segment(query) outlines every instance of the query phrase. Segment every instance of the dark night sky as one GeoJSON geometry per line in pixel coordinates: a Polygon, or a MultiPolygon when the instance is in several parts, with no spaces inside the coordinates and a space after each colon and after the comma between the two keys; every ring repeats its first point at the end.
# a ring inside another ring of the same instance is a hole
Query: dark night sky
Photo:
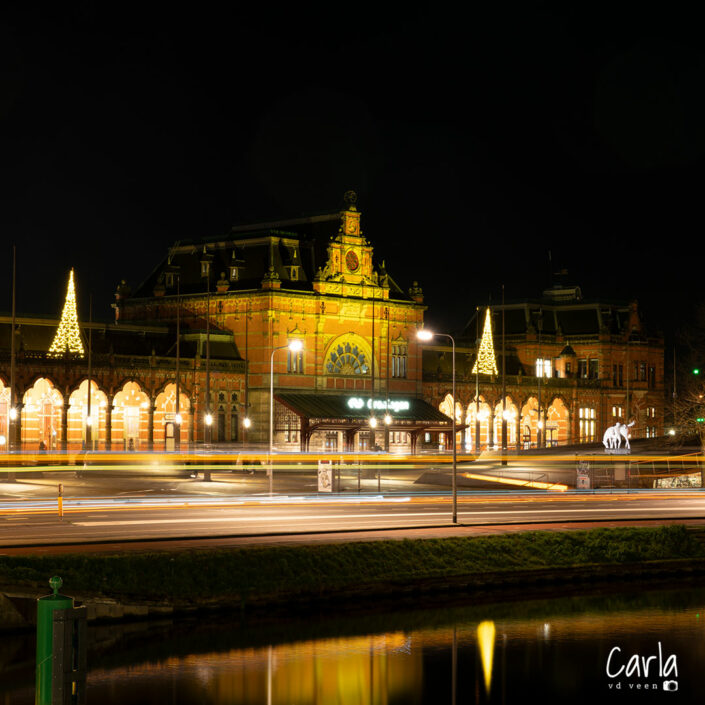
{"type": "MultiPolygon", "coordinates": [[[[146,10],[143,4],[74,3],[71,12],[3,11],[0,17],[0,228],[9,282],[11,245],[18,245],[18,311],[58,314],[69,267],[75,266],[83,309],[92,290],[97,317],[109,319],[113,290],[122,276],[136,286],[175,241],[224,234],[233,223],[337,208],[346,189],[357,189],[365,233],[404,289],[416,278],[426,292],[430,321],[446,328],[459,328],[477,303],[498,298],[504,281],[507,299],[538,295],[549,283],[549,273],[565,266],[587,297],[638,298],[648,320],[669,331],[674,322],[669,308],[677,302],[682,323],[688,315],[681,303],[700,297],[705,135],[705,60],[701,18],[678,4],[553,3],[528,1],[520,3],[468,3],[461,14],[442,4],[408,4],[397,12],[347,4],[325,10],[267,4],[260,10],[217,10],[205,4],[146,10]]],[[[0,308],[10,310],[8,286],[0,308]]]]}

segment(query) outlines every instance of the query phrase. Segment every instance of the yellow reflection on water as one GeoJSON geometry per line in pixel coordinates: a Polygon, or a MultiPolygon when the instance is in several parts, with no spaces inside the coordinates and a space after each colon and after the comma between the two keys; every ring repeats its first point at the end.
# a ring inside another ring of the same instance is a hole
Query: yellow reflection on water
{"type": "MultiPolygon", "coordinates": [[[[644,608],[625,612],[609,610],[524,618],[508,616],[494,620],[469,620],[449,625],[352,637],[316,639],[255,648],[243,648],[163,658],[114,669],[91,669],[88,675],[89,694],[94,693],[96,702],[113,692],[117,683],[121,688],[132,683],[144,697],[141,702],[207,702],[217,705],[385,705],[392,703],[419,704],[432,686],[452,680],[451,658],[458,658],[458,687],[462,690],[476,684],[479,698],[481,677],[488,703],[494,678],[496,691],[504,693],[507,676],[525,678],[527,663],[549,681],[560,676],[559,670],[570,663],[544,664],[530,660],[540,656],[547,643],[578,642],[590,643],[589,658],[595,673],[602,672],[608,647],[638,635],[651,643],[667,633],[670,637],[669,648],[685,658],[682,644],[687,643],[689,656],[705,664],[705,625],[700,617],[702,607],[685,610],[644,608]],[[149,700],[145,691],[153,686],[162,689],[165,684],[179,693],[181,699],[149,700]],[[506,647],[513,644],[525,654],[520,662],[506,660],[506,647]],[[478,655],[483,676],[471,672],[478,655]],[[424,687],[424,668],[430,668],[425,677],[430,680],[424,687]],[[500,645],[496,661],[497,638],[500,645]],[[433,654],[431,661],[423,660],[433,654]]],[[[560,652],[554,650],[552,659],[559,658],[560,652]]]]}
{"type": "Polygon", "coordinates": [[[486,693],[489,695],[491,685],[495,637],[495,625],[493,621],[482,621],[477,628],[477,635],[482,665],[486,693]]]}
{"type": "Polygon", "coordinates": [[[410,637],[400,631],[382,635],[309,641],[259,649],[244,649],[224,653],[189,656],[179,659],[181,671],[190,671],[207,689],[213,703],[229,703],[286,705],[324,703],[334,705],[386,705],[392,701],[410,703],[419,702],[422,682],[422,650],[411,649],[410,637]]]}

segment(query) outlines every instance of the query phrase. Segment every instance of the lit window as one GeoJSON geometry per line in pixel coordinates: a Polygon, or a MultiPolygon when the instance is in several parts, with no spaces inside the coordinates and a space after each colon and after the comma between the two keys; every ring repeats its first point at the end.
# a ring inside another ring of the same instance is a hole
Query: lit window
{"type": "Polygon", "coordinates": [[[396,344],[392,346],[392,377],[397,378],[406,378],[407,374],[407,348],[406,344],[396,344]]]}
{"type": "Polygon", "coordinates": [[[301,374],[304,372],[303,359],[303,350],[295,351],[287,350],[287,372],[297,374],[301,374]]]}
{"type": "Polygon", "coordinates": [[[579,408],[579,442],[585,443],[590,442],[594,442],[595,438],[595,409],[589,408],[579,408]]]}
{"type": "Polygon", "coordinates": [[[350,342],[346,342],[337,345],[330,353],[326,365],[327,372],[331,374],[354,375],[368,375],[370,370],[365,353],[355,344],[350,342]]]}
{"type": "Polygon", "coordinates": [[[552,360],[549,358],[536,358],[536,377],[552,377],[552,360]]]}

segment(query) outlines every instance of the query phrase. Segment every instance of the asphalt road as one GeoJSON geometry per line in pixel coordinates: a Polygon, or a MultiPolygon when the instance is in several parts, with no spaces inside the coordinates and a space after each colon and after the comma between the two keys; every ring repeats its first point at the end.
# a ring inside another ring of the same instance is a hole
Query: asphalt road
{"type": "MultiPolygon", "coordinates": [[[[450,499],[446,496],[417,497],[389,496],[305,498],[255,497],[228,498],[190,497],[107,499],[65,500],[63,517],[58,517],[56,501],[0,503],[0,547],[129,542],[144,540],[207,540],[219,537],[239,537],[253,540],[257,537],[405,529],[450,528],[450,499]]],[[[633,521],[670,523],[674,520],[705,520],[705,495],[691,492],[680,494],[671,492],[655,495],[617,493],[583,495],[460,495],[458,521],[468,527],[519,525],[530,528],[542,525],[633,521]]]]}

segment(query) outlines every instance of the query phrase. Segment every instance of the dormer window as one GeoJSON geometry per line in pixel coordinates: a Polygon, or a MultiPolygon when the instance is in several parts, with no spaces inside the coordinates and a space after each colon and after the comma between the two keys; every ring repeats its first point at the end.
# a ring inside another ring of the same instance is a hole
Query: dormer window
{"type": "Polygon", "coordinates": [[[201,277],[206,278],[210,278],[210,266],[213,259],[213,255],[208,254],[206,247],[204,244],[202,255],[200,260],[201,266],[201,277]]]}
{"type": "Polygon", "coordinates": [[[165,283],[166,287],[171,288],[174,286],[174,276],[173,272],[166,272],[165,277],[165,283]]]}
{"type": "Polygon", "coordinates": [[[299,266],[289,266],[288,268],[287,266],[289,279],[292,281],[298,281],[299,279],[299,266]]]}
{"type": "Polygon", "coordinates": [[[229,265],[230,279],[232,281],[237,281],[241,279],[240,274],[241,271],[244,271],[245,267],[245,261],[240,256],[239,258],[235,249],[232,249],[231,256],[229,265]]]}

